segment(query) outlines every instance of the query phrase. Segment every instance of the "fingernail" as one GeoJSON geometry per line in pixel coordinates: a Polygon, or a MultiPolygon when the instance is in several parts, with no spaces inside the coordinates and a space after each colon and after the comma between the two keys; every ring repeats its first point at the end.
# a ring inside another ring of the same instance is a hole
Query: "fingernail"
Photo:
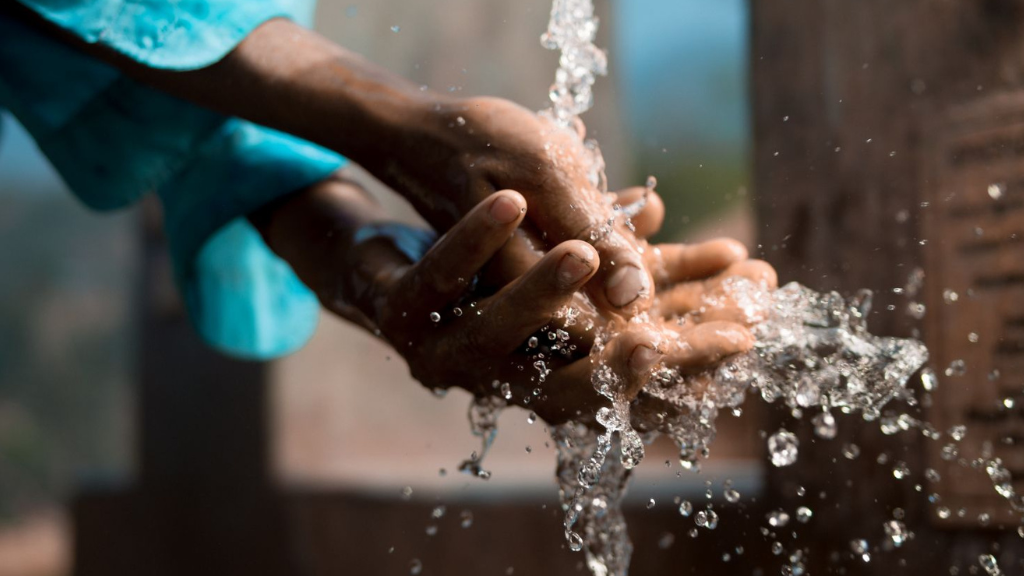
{"type": "Polygon", "coordinates": [[[577,283],[585,277],[593,270],[593,266],[591,262],[571,253],[564,256],[558,264],[557,272],[559,281],[564,285],[572,285],[577,283]]]}
{"type": "Polygon", "coordinates": [[[645,372],[649,370],[661,359],[662,355],[656,349],[643,345],[638,345],[632,352],[628,362],[630,370],[640,373],[645,372]]]}
{"type": "Polygon", "coordinates": [[[646,277],[640,269],[633,265],[623,265],[611,275],[606,282],[606,297],[613,306],[623,307],[638,299],[646,288],[646,277]]]}
{"type": "Polygon", "coordinates": [[[512,222],[518,218],[521,213],[521,207],[507,196],[499,196],[492,204],[489,212],[492,219],[499,224],[507,224],[512,222]]]}

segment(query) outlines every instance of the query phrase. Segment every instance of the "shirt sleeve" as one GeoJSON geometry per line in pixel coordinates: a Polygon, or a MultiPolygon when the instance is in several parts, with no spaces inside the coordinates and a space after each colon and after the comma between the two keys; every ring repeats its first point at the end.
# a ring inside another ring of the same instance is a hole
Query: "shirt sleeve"
{"type": "MultiPolygon", "coordinates": [[[[9,109],[26,128],[76,196],[88,206],[102,210],[123,207],[154,190],[161,197],[176,279],[195,327],[209,344],[232,355],[253,359],[269,359],[298,349],[313,333],[319,313],[318,301],[284,262],[275,256],[243,217],[262,205],[323,179],[345,163],[345,158],[302,140],[234,118],[226,117],[133,82],[106,64],[79,53],[40,32],[0,13],[0,107],[9,109]]],[[[235,2],[186,0],[176,2],[76,0],[23,0],[24,4],[88,41],[104,42],[147,65],[173,67],[203,66],[220,58],[264,19],[280,15],[301,19],[308,2],[247,0],[235,2]],[[165,29],[172,24],[174,31],[149,42],[140,30],[165,29]]]]}
{"type": "Polygon", "coordinates": [[[185,70],[205,67],[221,59],[254,29],[261,24],[275,17],[287,18],[307,26],[311,25],[316,0],[18,0],[44,18],[90,43],[102,44],[139,62],[155,68],[185,70]]]}
{"type": "Polygon", "coordinates": [[[302,346],[315,330],[319,313],[319,299],[297,279],[290,267],[271,252],[244,216],[279,197],[324,179],[343,164],[338,156],[297,138],[233,118],[204,143],[186,167],[157,189],[164,211],[165,228],[179,285],[195,326],[208,343],[234,356],[264,360],[289,353],[302,346]]]}

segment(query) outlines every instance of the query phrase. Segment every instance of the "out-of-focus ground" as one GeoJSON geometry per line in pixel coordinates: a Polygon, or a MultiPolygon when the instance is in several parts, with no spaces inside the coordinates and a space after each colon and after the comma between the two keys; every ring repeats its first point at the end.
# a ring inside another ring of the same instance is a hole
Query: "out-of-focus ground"
{"type": "MultiPolygon", "coordinates": [[[[132,476],[134,340],[137,329],[138,220],[134,211],[112,215],[93,215],[73,201],[24,133],[7,117],[0,143],[0,576],[55,576],[71,573],[71,530],[62,505],[78,487],[128,480],[132,476]]],[[[457,474],[458,463],[479,447],[466,422],[467,395],[458,391],[437,399],[410,379],[401,359],[381,343],[353,327],[326,315],[315,338],[304,350],[275,364],[272,406],[274,470],[282,481],[291,486],[328,486],[396,498],[402,486],[445,502],[513,498],[555,504],[554,457],[541,423],[527,424],[525,412],[514,408],[501,417],[499,437],[486,463],[495,475],[488,484],[457,474]]],[[[636,184],[655,173],[670,211],[662,238],[677,240],[731,235],[750,245],[755,234],[746,195],[745,9],[739,0],[631,0],[598,4],[604,18],[600,44],[610,47],[611,78],[598,81],[597,107],[585,117],[591,134],[602,142],[612,186],[636,184]]],[[[538,46],[551,7],[547,0],[513,2],[365,0],[321,3],[317,27],[330,38],[405,76],[439,91],[504,96],[535,109],[543,107],[557,57],[538,46]]],[[[660,463],[676,459],[669,445],[654,445],[631,496],[636,501],[703,490],[703,480],[733,478],[744,493],[757,490],[759,443],[750,414],[728,422],[705,476],[677,479],[678,464],[667,470],[660,463]]],[[[406,219],[416,219],[402,201],[379,191],[385,203],[406,219]]]]}

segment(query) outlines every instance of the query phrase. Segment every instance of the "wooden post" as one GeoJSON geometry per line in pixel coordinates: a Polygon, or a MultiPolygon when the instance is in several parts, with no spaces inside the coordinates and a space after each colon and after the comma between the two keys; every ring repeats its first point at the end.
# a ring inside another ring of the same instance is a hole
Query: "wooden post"
{"type": "Polygon", "coordinates": [[[138,480],[130,486],[89,487],[78,496],[74,505],[75,535],[75,573],[79,576],[114,574],[199,575],[245,574],[250,575],[287,576],[301,573],[290,541],[283,493],[273,485],[269,472],[268,369],[266,364],[231,360],[206,346],[191,327],[172,281],[159,214],[155,201],[144,205],[142,233],[143,257],[139,304],[140,316],[138,410],[138,480]]]}
{"type": "MultiPolygon", "coordinates": [[[[988,449],[1024,478],[1021,411],[999,408],[1002,397],[1021,394],[1020,372],[1024,361],[1024,117],[1024,4],[1013,0],[942,1],[920,0],[776,0],[752,3],[752,96],[754,104],[754,179],[763,256],[776,265],[783,280],[796,280],[820,290],[870,288],[877,294],[870,322],[873,332],[906,336],[920,332],[929,346],[941,383],[927,409],[910,408],[910,413],[934,422],[942,432],[954,424],[966,424],[970,432],[958,450],[969,461],[988,449]],[[918,268],[925,273],[921,291],[913,296],[907,282],[918,268]],[[966,374],[946,376],[942,373],[956,358],[965,360],[966,374]],[[916,304],[926,305],[923,321],[916,304]]],[[[799,530],[799,538],[780,537],[788,550],[810,549],[809,573],[948,575],[953,565],[964,575],[982,553],[994,553],[1005,573],[1021,573],[1024,543],[1015,532],[1016,522],[980,470],[966,470],[937,456],[949,438],[931,442],[914,429],[885,437],[877,424],[842,416],[838,440],[817,443],[801,423],[801,457],[796,467],[770,470],[767,499],[792,513],[801,504],[815,509],[816,530],[799,530]],[[901,515],[915,538],[896,550],[887,549],[883,523],[901,515]],[[852,554],[850,540],[864,538],[872,545],[870,564],[852,554]],[[853,461],[842,456],[841,445],[856,442],[862,454],[853,461]],[[891,471],[902,460],[913,473],[898,481],[891,471]],[[939,483],[928,483],[923,474],[929,466],[943,475],[939,483]],[[938,517],[939,505],[952,509],[948,522],[938,517]],[[937,494],[941,501],[929,505],[929,494],[937,494]]],[[[796,425],[781,416],[766,426],[796,425]]]]}

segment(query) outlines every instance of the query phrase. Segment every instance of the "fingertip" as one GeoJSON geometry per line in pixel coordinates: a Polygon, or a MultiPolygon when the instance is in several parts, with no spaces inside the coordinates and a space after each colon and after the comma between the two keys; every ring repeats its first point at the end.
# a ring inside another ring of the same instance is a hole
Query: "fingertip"
{"type": "Polygon", "coordinates": [[[627,365],[632,372],[637,375],[643,375],[650,371],[665,355],[651,344],[638,344],[633,349],[630,354],[627,365]]]}
{"type": "Polygon", "coordinates": [[[499,225],[505,225],[510,224],[524,217],[527,205],[524,197],[516,191],[510,190],[505,190],[494,193],[488,212],[493,222],[499,225]]]}
{"type": "Polygon", "coordinates": [[[765,261],[756,259],[750,261],[757,266],[760,274],[761,281],[768,285],[771,288],[777,288],[778,284],[778,277],[776,271],[772,265],[765,261]]]}
{"type": "Polygon", "coordinates": [[[635,235],[640,238],[648,238],[659,231],[664,221],[665,213],[664,203],[658,194],[653,190],[647,190],[646,201],[643,207],[637,215],[631,219],[635,229],[635,235]]]}
{"type": "Polygon", "coordinates": [[[771,288],[777,287],[778,279],[775,269],[768,263],[762,260],[753,259],[741,262],[730,267],[727,276],[742,276],[758,283],[762,283],[771,288]]]}
{"type": "Polygon", "coordinates": [[[559,246],[564,252],[559,261],[557,272],[559,283],[566,287],[573,287],[586,281],[596,273],[600,261],[597,251],[587,243],[580,241],[568,241],[559,246]]]}
{"type": "Polygon", "coordinates": [[[740,242],[731,238],[720,238],[713,241],[720,243],[723,251],[731,262],[741,262],[747,259],[749,255],[747,248],[740,242]]]}
{"type": "Polygon", "coordinates": [[[725,321],[707,322],[701,326],[706,330],[712,331],[716,337],[725,355],[729,355],[748,351],[754,347],[756,340],[752,332],[746,327],[737,323],[725,321]]]}
{"type": "Polygon", "coordinates": [[[605,296],[610,305],[616,308],[623,309],[650,295],[652,283],[650,274],[642,264],[635,262],[633,258],[627,258],[626,261],[617,261],[615,266],[606,277],[605,284],[605,296]]]}

